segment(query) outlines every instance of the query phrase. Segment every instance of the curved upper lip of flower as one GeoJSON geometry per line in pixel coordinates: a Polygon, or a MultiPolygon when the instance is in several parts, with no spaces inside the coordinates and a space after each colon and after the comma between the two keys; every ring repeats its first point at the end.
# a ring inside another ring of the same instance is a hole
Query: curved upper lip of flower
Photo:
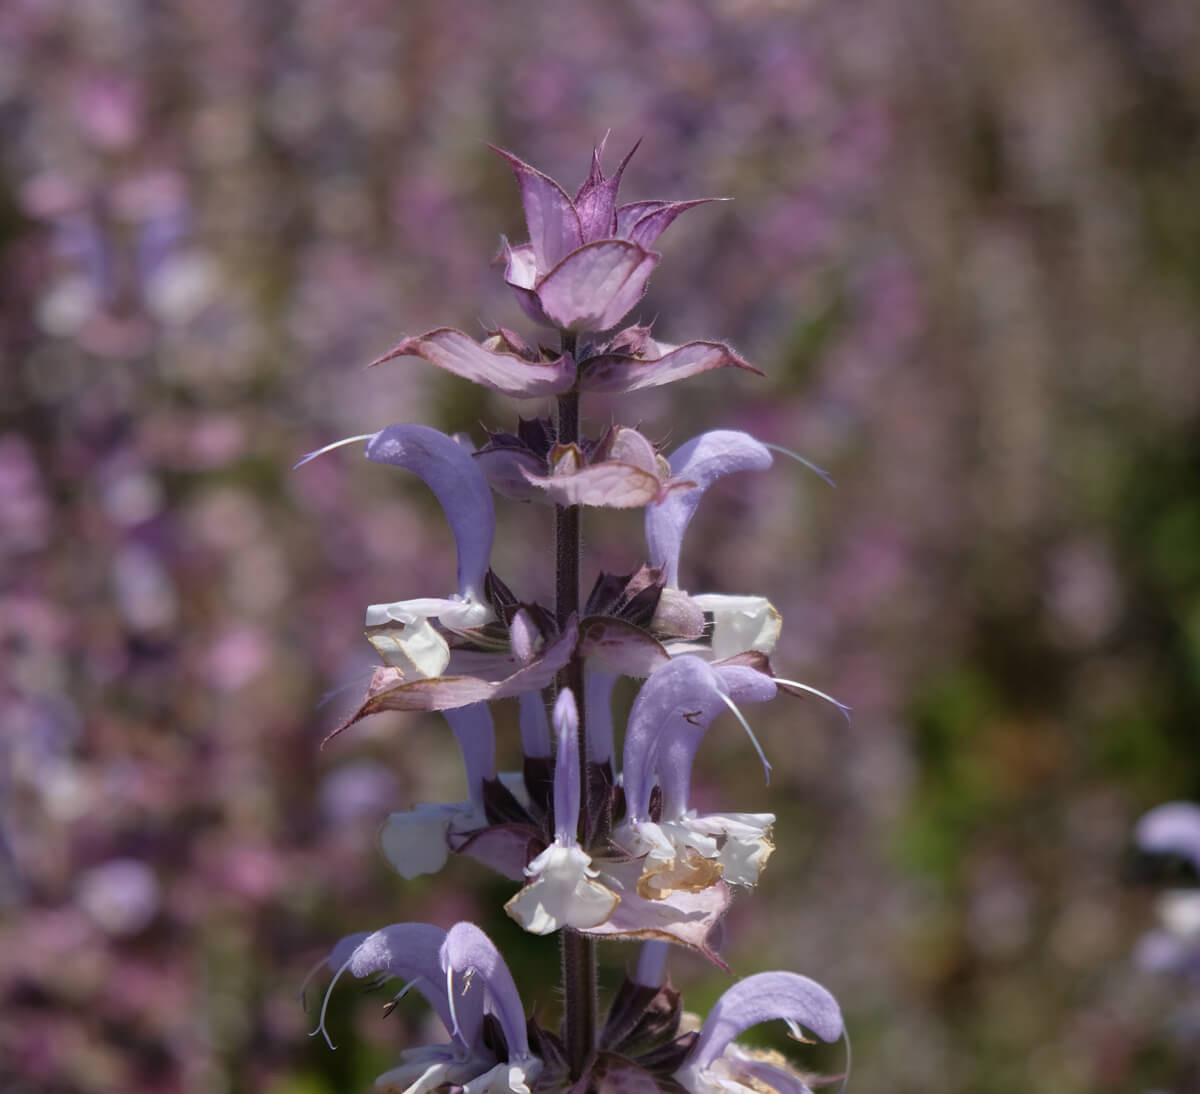
{"type": "Polygon", "coordinates": [[[723,1055],[735,1037],[750,1027],[769,1020],[782,1019],[791,1027],[794,1035],[799,1036],[798,1026],[802,1025],[812,1030],[825,1042],[836,1041],[843,1034],[843,1020],[836,1000],[824,987],[809,978],[791,972],[775,971],[759,973],[745,978],[726,990],[711,1009],[681,1073],[706,1071],[723,1055]]]}
{"type": "Polygon", "coordinates": [[[405,979],[425,996],[451,1034],[452,1042],[462,1059],[477,1062],[480,1074],[492,1067],[496,1058],[484,1041],[484,1015],[494,1014],[504,1035],[510,1063],[520,1066],[530,1076],[540,1069],[541,1063],[530,1050],[523,1005],[509,968],[491,940],[475,925],[463,921],[446,930],[420,922],[397,923],[372,933],[347,936],[336,945],[325,964],[336,973],[323,1003],[318,1031],[324,1032],[325,1005],[336,981],[345,970],[359,979],[381,974],[405,979]]]}

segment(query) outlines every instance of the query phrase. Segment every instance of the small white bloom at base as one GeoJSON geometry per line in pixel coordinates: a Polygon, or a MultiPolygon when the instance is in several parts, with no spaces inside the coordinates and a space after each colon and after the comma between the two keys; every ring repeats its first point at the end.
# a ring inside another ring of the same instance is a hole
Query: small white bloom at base
{"type": "Polygon", "coordinates": [[[480,822],[470,801],[458,803],[422,803],[411,811],[392,813],[385,822],[380,832],[380,844],[385,856],[402,877],[410,880],[424,874],[437,873],[445,864],[449,851],[447,836],[452,826],[457,830],[475,828],[480,822]]]}
{"type": "Polygon", "coordinates": [[[377,1094],[430,1094],[447,1086],[461,1087],[465,1094],[531,1094],[528,1080],[534,1079],[541,1070],[541,1060],[531,1057],[512,1063],[493,1064],[494,1058],[472,1056],[464,1058],[451,1044],[418,1047],[404,1052],[401,1065],[379,1076],[374,1085],[377,1094]]]}
{"type": "Polygon", "coordinates": [[[533,880],[505,904],[505,911],[527,931],[537,934],[547,934],[564,927],[584,929],[598,926],[607,921],[619,902],[619,896],[595,880],[598,872],[591,867],[591,858],[577,845],[565,845],[555,842],[527,865],[525,873],[533,880]]]}
{"type": "Polygon", "coordinates": [[[459,631],[483,626],[495,617],[489,605],[471,599],[454,597],[448,599],[424,598],[368,606],[364,624],[373,630],[367,636],[385,663],[406,673],[429,679],[439,677],[449,664],[450,652],[447,641],[433,626],[431,620],[436,619],[448,630],[459,631]]]}
{"type": "Polygon", "coordinates": [[[1164,892],[1159,900],[1158,909],[1162,924],[1173,934],[1187,941],[1200,941],[1200,890],[1177,889],[1164,892]]]}
{"type": "Polygon", "coordinates": [[[617,832],[618,841],[633,855],[642,859],[642,872],[637,884],[638,895],[645,899],[661,901],[676,891],[698,892],[721,881],[723,868],[718,861],[718,845],[716,840],[701,833],[693,832],[678,822],[658,822],[642,821],[617,832]]]}
{"type": "Polygon", "coordinates": [[[712,644],[712,656],[718,660],[751,650],[769,654],[774,650],[781,632],[783,618],[770,602],[763,597],[746,595],[702,594],[691,597],[692,601],[704,612],[713,615],[712,644]]]}
{"type": "Polygon", "coordinates": [[[797,1073],[782,1054],[769,1050],[753,1050],[732,1043],[707,1069],[683,1069],[673,1077],[691,1094],[810,1094],[814,1093],[801,1074],[797,1073]]]}
{"type": "Polygon", "coordinates": [[[701,815],[690,814],[681,822],[691,831],[716,838],[721,846],[717,857],[723,868],[723,879],[730,884],[742,886],[754,886],[775,848],[770,833],[775,820],[774,814],[718,813],[701,815]]]}
{"type": "Polygon", "coordinates": [[[732,885],[753,886],[774,849],[770,834],[775,818],[773,814],[697,814],[691,811],[678,818],[657,823],[646,821],[624,827],[617,832],[618,841],[634,856],[642,858],[642,874],[637,886],[639,894],[646,899],[663,899],[675,891],[697,892],[721,880],[732,885]]]}
{"type": "Polygon", "coordinates": [[[491,1066],[491,1060],[465,1057],[452,1043],[439,1045],[421,1046],[405,1051],[398,1066],[377,1077],[373,1085],[378,1094],[430,1094],[447,1084],[460,1085],[491,1066]]]}
{"type": "Polygon", "coordinates": [[[463,1084],[463,1094],[532,1094],[527,1080],[535,1079],[541,1068],[541,1061],[531,1057],[516,1063],[503,1063],[497,1065],[489,1071],[463,1084]]]}

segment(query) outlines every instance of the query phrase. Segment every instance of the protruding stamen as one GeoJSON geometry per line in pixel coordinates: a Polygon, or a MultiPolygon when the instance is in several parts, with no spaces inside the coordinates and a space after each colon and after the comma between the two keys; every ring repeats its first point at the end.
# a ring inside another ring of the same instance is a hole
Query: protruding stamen
{"type": "Polygon", "coordinates": [[[769,785],[770,775],[772,768],[761,746],[748,722],[730,697],[721,692],[717,691],[713,693],[732,711],[747,733],[759,757],[764,769],[765,782],[769,785]]]}
{"type": "Polygon", "coordinates": [[[412,981],[404,985],[383,1008],[383,1015],[386,1019],[395,1010],[399,1003],[409,992],[413,986],[412,981]]]}
{"type": "Polygon", "coordinates": [[[852,708],[829,695],[811,686],[799,682],[775,677],[771,678],[778,684],[795,688],[812,694],[824,700],[839,709],[849,724],[851,720],[850,714],[852,708]]]}
{"type": "Polygon", "coordinates": [[[305,455],[293,466],[292,470],[296,470],[314,459],[334,449],[356,442],[370,440],[376,434],[364,434],[350,437],[330,443],[305,455]]]}
{"type": "Polygon", "coordinates": [[[352,954],[337,971],[331,981],[324,996],[320,1012],[318,1026],[308,1036],[314,1036],[319,1033],[323,1036],[331,1050],[336,1050],[325,1026],[327,1009],[333,988],[340,977],[352,963],[354,954],[352,954]]]}
{"type": "Polygon", "coordinates": [[[836,484],[829,472],[790,449],[770,442],[761,441],[764,447],[788,456],[815,473],[832,487],[836,488],[836,484]]]}

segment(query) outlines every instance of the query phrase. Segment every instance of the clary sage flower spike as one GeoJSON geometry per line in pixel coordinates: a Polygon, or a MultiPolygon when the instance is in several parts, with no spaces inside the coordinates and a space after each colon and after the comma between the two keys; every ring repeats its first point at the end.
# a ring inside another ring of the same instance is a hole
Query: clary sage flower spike
{"type": "Polygon", "coordinates": [[[379,836],[384,856],[404,879],[437,872],[452,853],[470,856],[512,883],[503,910],[527,932],[561,939],[563,1023],[548,1030],[531,1016],[496,946],[473,924],[401,923],[342,939],[322,965],[333,973],[316,1032],[321,1032],[334,985],[345,975],[419,991],[446,1030],[441,1043],[403,1048],[398,1065],[377,1078],[376,1090],[400,1094],[458,1090],[461,1094],[807,1092],[812,1081],[781,1056],[740,1046],[736,1037],[750,1027],[776,1018],[830,1043],[844,1035],[840,1009],[827,989],[793,972],[759,972],[731,985],[703,1021],[686,1015],[665,970],[672,947],[689,947],[727,971],[718,930],[734,894],[757,886],[775,846],[772,812],[699,811],[691,798],[692,767],[710,732],[746,734],[746,761],[771,768],[743,709],[786,693],[830,698],[815,688],[776,676],[771,664],[783,618],[757,593],[695,592],[689,583],[684,534],[710,486],[726,476],[772,471],[772,450],[744,432],[703,432],[666,453],[633,426],[612,423],[589,435],[583,413],[589,392],[633,392],[725,367],[758,372],[720,341],[665,345],[632,317],[662,256],[652,249],[663,230],[704,200],[618,202],[618,188],[631,155],[606,176],[600,148],[575,194],[506,151],[521,194],[529,240],[502,246],[505,278],[535,332],[498,328],[479,340],[445,326],[404,338],[378,362],[412,356],[513,399],[554,399],[554,412],[489,430],[482,444],[417,424],[400,424],[323,447],[301,462],[359,442],[368,461],[420,478],[440,503],[457,549],[456,588],[433,597],[416,588],[386,589],[365,611],[365,631],[381,660],[361,700],[335,733],[381,711],[441,712],[462,753],[466,790],[460,801],[411,803],[389,816],[379,836]],[[537,590],[512,590],[492,568],[496,496],[505,504],[539,503],[555,509],[554,601],[539,602],[537,590]],[[634,545],[629,573],[599,573],[581,596],[581,512],[643,508],[646,545],[634,545]],[[634,969],[597,1013],[596,938],[642,943],[634,969]],[[522,759],[517,770],[497,770],[495,704],[516,700],[522,759]],[[623,726],[614,719],[613,694],[624,677],[638,690],[623,726]]]}

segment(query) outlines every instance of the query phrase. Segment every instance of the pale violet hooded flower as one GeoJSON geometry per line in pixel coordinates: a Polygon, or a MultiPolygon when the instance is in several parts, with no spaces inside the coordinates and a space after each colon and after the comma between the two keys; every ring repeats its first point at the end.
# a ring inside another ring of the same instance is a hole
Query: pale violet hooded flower
{"type": "Polygon", "coordinates": [[[598,875],[590,857],[579,844],[577,836],[580,802],[580,761],[578,745],[578,714],[573,692],[564,688],[557,698],[553,718],[557,742],[554,782],[555,837],[548,847],[529,863],[524,872],[529,881],[505,906],[505,911],[528,932],[547,935],[563,927],[582,929],[599,926],[608,920],[619,902],[619,897],[597,879],[598,875]]]}
{"type": "Polygon", "coordinates": [[[484,781],[496,778],[494,724],[486,703],[478,703],[443,712],[453,731],[462,753],[467,778],[469,798],[459,803],[422,803],[410,811],[391,813],[380,831],[380,842],[384,855],[401,876],[407,879],[439,871],[445,864],[450,848],[450,835],[461,835],[486,825],[484,802],[484,781]]]}
{"type": "MultiPolygon", "coordinates": [[[[1138,943],[1136,958],[1143,967],[1160,971],[1179,971],[1200,975],[1200,889],[1177,887],[1163,892],[1158,901],[1159,927],[1145,935],[1138,943]]],[[[1139,819],[1135,832],[1135,842],[1140,850],[1149,854],[1176,856],[1189,862],[1200,872],[1200,806],[1190,802],[1178,801],[1161,804],[1139,819]]]]}
{"type": "Polygon", "coordinates": [[[450,437],[428,426],[411,424],[390,426],[376,433],[336,442],[304,457],[297,466],[340,445],[364,439],[367,459],[412,471],[428,485],[441,504],[456,541],[458,592],[446,597],[426,597],[373,604],[365,612],[368,637],[386,663],[376,671],[358,708],[334,731],[334,735],[365,716],[385,710],[425,711],[446,710],[546,688],[568,660],[579,636],[574,617],[560,633],[544,636],[530,613],[517,608],[505,628],[488,599],[489,563],[495,532],[494,504],[488,483],[468,450],[450,437]]]}
{"type": "MultiPolygon", "coordinates": [[[[767,447],[744,432],[721,430],[703,433],[680,446],[668,459],[673,477],[694,484],[689,488],[673,490],[645,510],[645,530],[651,565],[664,569],[667,588],[679,596],[679,565],[684,534],[706,490],[726,474],[749,470],[766,470],[774,461],[767,447]]],[[[718,660],[751,650],[767,654],[774,650],[783,622],[777,610],[762,596],[717,594],[690,594],[687,599],[699,612],[712,616],[711,655],[718,660]]],[[[681,652],[700,652],[701,646],[678,642],[672,648],[681,652]]]]}
{"type": "Polygon", "coordinates": [[[722,994],[710,1011],[687,1058],[673,1077],[690,1094],[812,1094],[810,1083],[779,1054],[746,1048],[733,1040],[744,1031],[765,1021],[784,1019],[796,1039],[804,1040],[800,1027],[808,1028],[827,1044],[843,1036],[843,1021],[837,1001],[825,988],[808,978],[791,972],[777,971],[754,974],[740,981],[722,994]]]}
{"type": "Polygon", "coordinates": [[[468,452],[451,437],[420,424],[393,425],[376,433],[337,441],[303,457],[295,466],[299,467],[331,449],[360,440],[365,441],[365,455],[369,460],[403,468],[417,474],[433,492],[448,519],[457,547],[458,593],[444,598],[426,597],[369,605],[365,620],[372,643],[387,663],[408,673],[428,678],[439,676],[449,663],[450,653],[445,636],[431,625],[435,620],[450,632],[472,631],[496,619],[483,593],[495,534],[494,508],[490,488],[468,452]]]}
{"type": "Polygon", "coordinates": [[[430,1003],[452,1038],[446,1043],[409,1049],[402,1054],[400,1065],[378,1077],[374,1088],[382,1094],[429,1094],[449,1084],[467,1094],[529,1094],[544,1064],[530,1049],[523,1007],[511,973],[493,943],[474,925],[463,922],[447,930],[423,923],[398,923],[369,934],[355,934],[339,941],[325,964],[336,973],[323,1002],[318,1032],[324,1032],[325,1009],[336,980],[347,971],[358,978],[397,977],[407,982],[397,997],[415,987],[430,1003]],[[484,1037],[484,1018],[493,1015],[504,1037],[507,1058],[500,1058],[484,1037]]]}
{"type": "Polygon", "coordinates": [[[699,813],[689,807],[690,780],[696,751],[707,729],[719,714],[741,702],[763,702],[775,697],[776,686],[769,676],[743,665],[714,665],[692,655],[681,655],[654,673],[642,688],[632,708],[625,737],[623,772],[627,816],[614,832],[614,840],[641,863],[636,891],[644,898],[660,901],[677,891],[698,892],[720,882],[752,887],[772,852],[771,831],[775,815],[764,813],[699,813]],[[657,819],[651,818],[651,799],[656,786],[660,792],[661,811],[657,819]]]}
{"type": "Polygon", "coordinates": [[[365,620],[377,649],[388,662],[427,678],[438,677],[451,661],[446,638],[430,624],[435,619],[448,631],[470,631],[496,619],[483,591],[494,539],[495,519],[491,492],[469,453],[447,435],[423,425],[398,425],[387,428],[372,436],[366,444],[367,459],[407,469],[418,475],[435,494],[450,523],[458,551],[457,576],[460,591],[448,598],[422,598],[369,605],[365,620]]]}

